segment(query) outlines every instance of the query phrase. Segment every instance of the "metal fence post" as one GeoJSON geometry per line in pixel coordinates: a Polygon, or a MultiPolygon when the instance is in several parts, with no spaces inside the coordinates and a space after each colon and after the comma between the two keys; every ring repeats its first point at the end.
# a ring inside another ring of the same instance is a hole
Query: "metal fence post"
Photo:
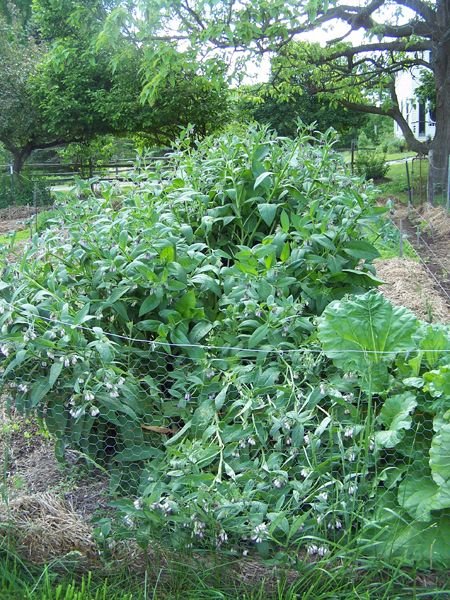
{"type": "Polygon", "coordinates": [[[408,206],[411,207],[412,205],[412,196],[411,181],[410,176],[408,163],[408,159],[405,159],[406,173],[407,177],[408,191],[408,206]]]}

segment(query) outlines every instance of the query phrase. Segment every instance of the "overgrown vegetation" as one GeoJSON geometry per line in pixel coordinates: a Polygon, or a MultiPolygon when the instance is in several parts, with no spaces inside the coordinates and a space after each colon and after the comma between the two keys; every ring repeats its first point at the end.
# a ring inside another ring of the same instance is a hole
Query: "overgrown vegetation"
{"type": "Polygon", "coordinates": [[[117,529],[147,546],[154,537],[175,548],[216,548],[232,554],[258,553],[275,561],[362,555],[381,555],[427,566],[445,565],[449,558],[447,540],[450,533],[449,475],[446,455],[449,442],[449,332],[444,326],[420,324],[409,311],[391,306],[381,295],[367,290],[378,283],[371,262],[379,252],[364,238],[383,212],[358,179],[348,176],[328,137],[303,133],[295,140],[277,139],[261,129],[204,140],[195,150],[181,147],[173,154],[171,168],[155,174],[143,187],[120,198],[111,186],[103,187],[103,198],[66,203],[63,218],[33,242],[20,263],[5,267],[0,288],[4,390],[18,409],[37,410],[58,439],[57,450],[62,460],[67,446],[109,471],[120,520],[100,519],[96,532],[101,544],[117,529]]]}
{"type": "Polygon", "coordinates": [[[0,175],[0,208],[4,208],[10,206],[22,206],[29,205],[46,206],[52,204],[52,199],[49,188],[46,185],[45,181],[34,179],[26,174],[20,176],[0,175]]]}
{"type": "Polygon", "coordinates": [[[386,162],[386,157],[375,150],[365,149],[357,153],[355,164],[355,170],[357,174],[368,180],[379,180],[384,178],[390,166],[386,162]]]}

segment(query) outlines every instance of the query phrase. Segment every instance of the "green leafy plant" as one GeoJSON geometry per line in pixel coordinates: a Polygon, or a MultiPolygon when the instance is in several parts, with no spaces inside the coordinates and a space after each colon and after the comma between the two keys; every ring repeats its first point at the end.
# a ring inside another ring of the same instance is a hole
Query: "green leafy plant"
{"type": "Polygon", "coordinates": [[[47,206],[53,203],[50,192],[44,181],[31,178],[25,175],[11,177],[10,175],[2,175],[0,178],[0,208],[11,206],[33,205],[35,203],[39,206],[47,206]]]}
{"type": "MultiPolygon", "coordinates": [[[[249,129],[244,137],[231,133],[173,153],[170,168],[163,167],[144,184],[120,197],[112,187],[101,187],[102,198],[68,201],[54,223],[39,237],[35,236],[20,263],[6,265],[0,287],[4,394],[22,411],[37,411],[57,438],[57,453],[62,460],[67,446],[109,472],[123,535],[135,536],[143,546],[155,535],[173,546],[219,547],[233,553],[253,551],[282,560],[304,551],[317,558],[358,540],[373,512],[372,501],[399,485],[405,471],[386,490],[382,476],[386,460],[393,469],[416,457],[404,454],[424,410],[403,379],[417,381],[428,399],[427,384],[439,393],[440,379],[425,380],[425,373],[439,371],[448,336],[445,329],[426,329],[407,311],[396,309],[376,293],[348,299],[350,293],[361,294],[377,283],[371,262],[378,254],[364,236],[367,229],[383,212],[332,155],[330,138],[303,133],[299,140],[277,139],[266,131],[249,129]]],[[[442,400],[438,395],[430,405],[430,427],[442,400]]],[[[111,525],[103,521],[98,528],[99,540],[110,534],[111,525]]],[[[440,465],[435,438],[433,463],[440,465]]]]}
{"type": "Polygon", "coordinates": [[[379,180],[384,178],[389,170],[389,166],[386,162],[385,155],[379,153],[375,150],[368,150],[366,149],[358,153],[355,162],[355,169],[357,174],[363,177],[367,180],[373,179],[374,180],[379,180]]]}

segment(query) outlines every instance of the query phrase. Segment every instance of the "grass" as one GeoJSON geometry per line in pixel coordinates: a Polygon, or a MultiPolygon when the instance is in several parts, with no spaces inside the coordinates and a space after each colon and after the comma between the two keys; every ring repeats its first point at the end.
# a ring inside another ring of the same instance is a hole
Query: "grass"
{"type": "Polygon", "coordinates": [[[149,570],[138,573],[122,568],[102,573],[87,572],[75,577],[62,563],[44,567],[29,566],[16,555],[2,550],[0,554],[0,600],[227,600],[320,600],[333,599],[352,600],[376,598],[390,600],[394,598],[450,598],[450,582],[448,574],[437,575],[431,572],[418,573],[412,568],[406,571],[379,561],[361,562],[356,559],[335,561],[325,560],[313,564],[306,562],[298,565],[296,571],[273,578],[269,567],[264,572],[259,566],[247,581],[243,578],[238,579],[234,569],[236,562],[224,562],[203,568],[180,557],[162,568],[149,566],[149,570]]]}
{"type": "MultiPolygon", "coordinates": [[[[406,204],[409,200],[407,171],[406,170],[405,162],[390,165],[389,169],[386,176],[386,181],[377,184],[383,195],[390,195],[394,196],[402,202],[406,204]]],[[[426,200],[426,193],[428,170],[428,160],[414,160],[408,162],[410,179],[412,186],[412,200],[413,204],[420,204],[426,200]]]]}
{"type": "MultiPolygon", "coordinates": [[[[379,153],[385,156],[385,161],[391,161],[404,159],[409,158],[416,156],[416,153],[411,151],[401,152],[393,152],[384,154],[382,150],[383,149],[379,149],[379,153]]],[[[348,164],[351,160],[351,150],[344,150],[339,152],[341,153],[348,164]]],[[[355,153],[355,160],[358,154],[358,151],[356,148],[355,153]]],[[[367,150],[365,147],[364,150],[359,150],[359,152],[367,150]]],[[[375,146],[372,150],[378,150],[375,146]]]]}
{"type": "Polygon", "coordinates": [[[406,151],[408,152],[401,152],[387,153],[385,158],[387,162],[388,161],[401,160],[406,158],[410,158],[416,156],[416,153],[411,151],[406,151]]]}

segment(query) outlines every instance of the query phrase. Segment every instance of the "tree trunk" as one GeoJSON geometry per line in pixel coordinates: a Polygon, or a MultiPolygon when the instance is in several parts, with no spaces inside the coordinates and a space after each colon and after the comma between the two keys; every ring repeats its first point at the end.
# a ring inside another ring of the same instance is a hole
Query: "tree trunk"
{"type": "Polygon", "coordinates": [[[26,147],[19,150],[12,152],[13,156],[13,176],[19,176],[24,166],[25,162],[31,153],[31,149],[26,147]]]}
{"type": "MultiPolygon", "coordinates": [[[[429,159],[428,192],[428,200],[434,204],[446,204],[449,196],[449,182],[450,128],[450,41],[442,41],[434,45],[432,60],[434,72],[436,89],[436,131],[435,136],[430,146],[429,159]]],[[[448,9],[448,0],[438,3],[438,20],[446,33],[450,26],[450,15],[448,9]]]]}

